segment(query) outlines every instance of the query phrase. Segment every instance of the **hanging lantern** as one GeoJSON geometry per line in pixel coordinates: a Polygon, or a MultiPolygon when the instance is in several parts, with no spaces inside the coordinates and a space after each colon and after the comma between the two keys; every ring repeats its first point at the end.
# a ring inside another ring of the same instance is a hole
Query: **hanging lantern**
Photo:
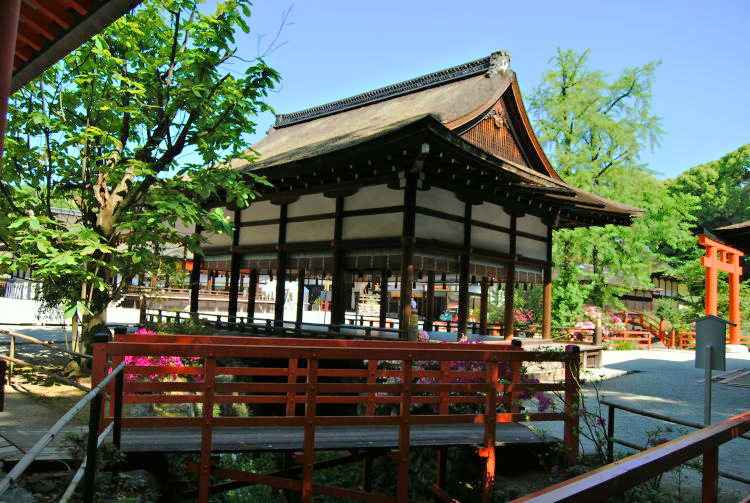
{"type": "Polygon", "coordinates": [[[446,277],[446,274],[444,273],[442,273],[441,278],[442,283],[443,282],[445,288],[446,277]]]}
{"type": "Polygon", "coordinates": [[[471,283],[474,284],[476,283],[476,276],[472,275],[471,278],[471,283]]]}

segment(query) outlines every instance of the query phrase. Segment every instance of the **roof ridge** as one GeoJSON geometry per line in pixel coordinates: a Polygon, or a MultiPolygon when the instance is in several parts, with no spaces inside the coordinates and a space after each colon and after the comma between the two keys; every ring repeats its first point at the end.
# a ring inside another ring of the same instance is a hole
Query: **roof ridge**
{"type": "Polygon", "coordinates": [[[287,114],[278,114],[273,128],[280,128],[320,118],[363,106],[372,104],[440,85],[485,73],[490,77],[499,71],[508,70],[510,57],[506,51],[497,51],[490,56],[391,85],[318,106],[287,114]]]}

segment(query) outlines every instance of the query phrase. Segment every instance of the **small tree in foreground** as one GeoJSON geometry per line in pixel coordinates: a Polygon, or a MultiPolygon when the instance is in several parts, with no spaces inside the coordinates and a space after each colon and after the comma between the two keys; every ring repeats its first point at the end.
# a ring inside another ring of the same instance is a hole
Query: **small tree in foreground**
{"type": "Polygon", "coordinates": [[[232,226],[220,210],[209,210],[207,202],[214,200],[239,208],[248,205],[261,178],[229,169],[230,159],[254,159],[245,138],[254,130],[253,116],[269,108],[264,100],[280,76],[259,57],[245,64],[244,73],[227,67],[239,59],[233,38],[238,28],[248,32],[249,0],[220,1],[212,14],[199,9],[200,0],[149,0],[122,18],[11,97],[6,148],[0,175],[0,240],[13,255],[0,257],[0,272],[18,269],[31,270],[35,279],[42,281],[42,300],[49,306],[63,305],[68,317],[78,312],[83,318],[84,334],[105,320],[106,307],[135,276],[156,269],[165,249],[175,247],[197,251],[198,238],[190,231],[196,224],[213,233],[229,232],[232,226]],[[77,210],[63,219],[55,207],[77,210]]]}

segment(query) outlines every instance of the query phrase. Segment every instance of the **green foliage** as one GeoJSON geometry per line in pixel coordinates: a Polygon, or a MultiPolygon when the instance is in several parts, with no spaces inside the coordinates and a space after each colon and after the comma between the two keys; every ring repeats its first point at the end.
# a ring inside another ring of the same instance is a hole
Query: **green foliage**
{"type": "Polygon", "coordinates": [[[684,172],[669,183],[671,192],[677,197],[688,195],[698,199],[699,203],[693,212],[700,226],[711,229],[744,221],[750,219],[750,191],[748,185],[750,181],[750,143],[716,160],[696,166],[684,172]]]}
{"type": "Polygon", "coordinates": [[[617,296],[630,290],[650,286],[652,273],[671,268],[670,257],[675,250],[684,250],[693,245],[691,210],[697,201],[691,195],[674,197],[666,183],[656,179],[639,161],[640,151],[656,146],[662,134],[659,118],[651,113],[651,89],[658,62],[652,62],[636,68],[626,68],[615,79],[587,67],[588,51],[578,54],[571,50],[559,50],[551,61],[552,67],[528,99],[530,111],[535,120],[535,130],[548,155],[565,181],[599,195],[637,207],[645,211],[630,227],[606,226],[602,227],[557,230],[554,237],[554,262],[560,273],[554,284],[554,318],[556,323],[569,324],[588,300],[597,305],[618,305],[617,296]]]}
{"type": "Polygon", "coordinates": [[[246,138],[256,127],[251,117],[269,108],[264,99],[280,77],[260,58],[246,62],[243,74],[227,67],[239,59],[233,36],[237,29],[247,30],[250,0],[224,0],[211,13],[199,7],[200,0],[147,0],[10,98],[5,157],[0,172],[0,240],[14,257],[0,257],[0,273],[25,268],[43,283],[43,301],[75,309],[90,323],[133,277],[161,268],[164,255],[182,257],[187,250],[196,250],[200,242],[191,231],[198,224],[211,233],[230,233],[231,221],[219,210],[207,209],[212,200],[244,208],[267,180],[232,168],[231,159],[254,160],[246,138]],[[64,216],[52,209],[56,205],[77,210],[77,214],[64,216]],[[117,274],[123,277],[118,286],[112,284],[117,274]]]}

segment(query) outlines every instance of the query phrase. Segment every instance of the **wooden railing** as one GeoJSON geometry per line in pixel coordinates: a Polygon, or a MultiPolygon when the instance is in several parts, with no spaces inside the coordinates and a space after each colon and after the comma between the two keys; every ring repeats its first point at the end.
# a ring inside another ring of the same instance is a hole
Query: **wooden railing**
{"type": "Polygon", "coordinates": [[[604,502],[648,480],[658,476],[698,456],[703,455],[702,503],[716,503],[718,496],[718,447],[750,430],[750,411],[633,455],[582,475],[554,485],[521,498],[515,499],[510,503],[519,503],[604,502]]]}
{"type": "Polygon", "coordinates": [[[276,320],[272,319],[237,315],[233,318],[226,314],[216,313],[188,313],[180,311],[158,310],[146,310],[145,317],[145,322],[149,326],[166,322],[175,324],[178,328],[184,323],[191,321],[199,321],[210,327],[221,330],[231,330],[256,335],[277,335],[295,337],[310,336],[324,338],[358,338],[392,340],[406,339],[406,330],[371,325],[325,324],[308,322],[286,321],[280,324],[276,320]]]}
{"type": "Polygon", "coordinates": [[[94,344],[93,381],[99,383],[111,366],[119,366],[126,356],[171,356],[200,359],[193,365],[146,366],[126,365],[123,393],[117,393],[109,386],[110,405],[101,426],[120,421],[123,428],[159,428],[166,439],[170,428],[200,428],[199,502],[208,501],[210,474],[221,470],[212,466],[212,436],[214,427],[254,428],[266,426],[298,427],[304,431],[302,480],[243,473],[242,480],[301,492],[303,502],[310,503],[313,492],[366,501],[409,501],[409,461],[411,428],[419,425],[484,424],[484,446],[479,453],[487,459],[482,501],[490,501],[495,465],[496,423],[523,421],[565,421],[564,442],[567,461],[572,462],[578,453],[579,354],[577,346],[569,346],[565,352],[527,352],[513,345],[430,344],[393,341],[333,340],[245,337],[116,335],[114,342],[94,344]],[[348,426],[393,425],[398,427],[398,468],[396,499],[348,489],[312,485],[316,428],[332,425],[348,426]],[[202,403],[202,417],[117,417],[122,403],[202,403]],[[522,392],[556,391],[564,393],[565,412],[520,413],[519,401],[522,392]],[[545,384],[521,382],[521,364],[525,362],[562,362],[565,367],[565,382],[545,384]],[[253,417],[215,417],[213,404],[239,404],[262,406],[277,404],[278,412],[256,410],[253,417]],[[318,406],[328,404],[349,406],[347,415],[323,415],[318,406]],[[178,375],[190,382],[144,382],[140,376],[166,377],[178,375]],[[217,382],[217,376],[252,376],[253,382],[217,382]],[[475,362],[479,370],[458,370],[451,366],[452,361],[475,362]],[[476,413],[460,413],[451,407],[457,404],[474,404],[476,413]],[[413,415],[413,405],[431,404],[433,408],[413,415]],[[384,404],[397,407],[398,415],[379,411],[384,404]]]}

